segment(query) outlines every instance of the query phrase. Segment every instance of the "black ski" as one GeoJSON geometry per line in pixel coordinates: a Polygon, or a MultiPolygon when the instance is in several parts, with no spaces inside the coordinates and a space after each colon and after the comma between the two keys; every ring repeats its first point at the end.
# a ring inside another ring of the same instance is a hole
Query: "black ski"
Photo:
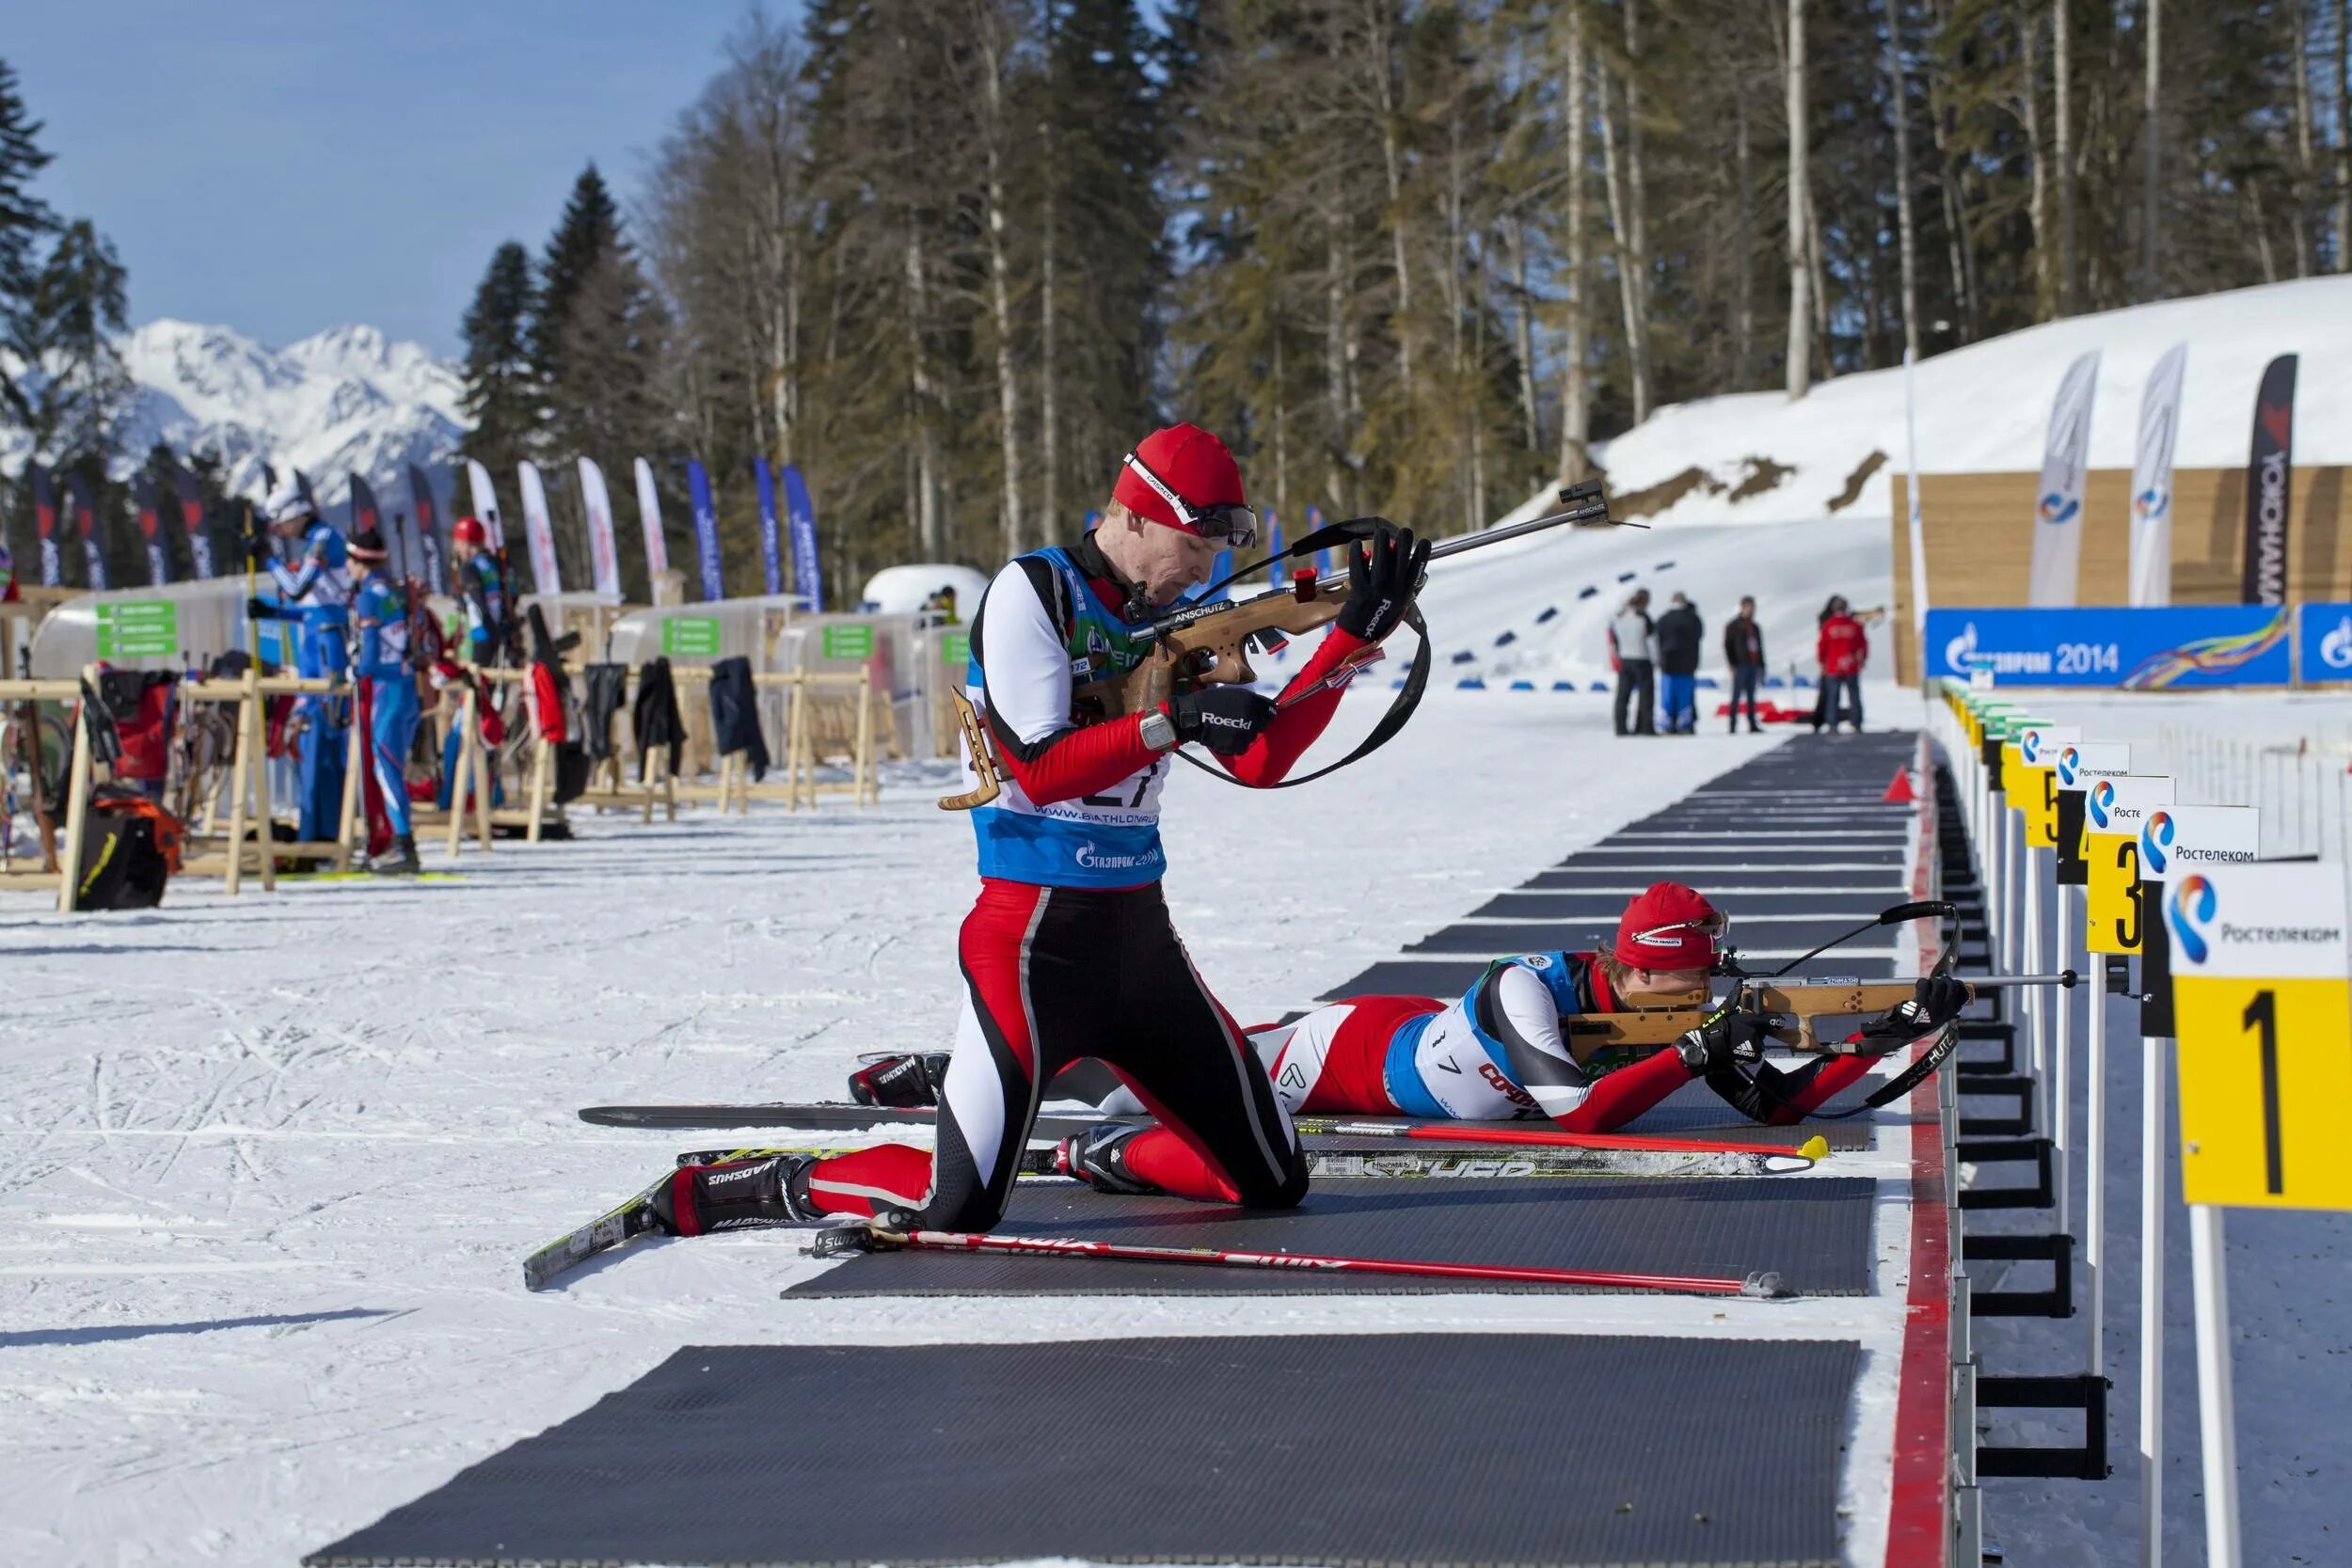
{"type": "MultiPolygon", "coordinates": [[[[672,1178],[667,1174],[643,1191],[602,1215],[527,1255],[522,1263],[526,1290],[536,1291],[599,1254],[612,1251],[659,1228],[652,1201],[672,1178]]],[[[710,1158],[695,1162],[705,1164],[754,1154],[755,1150],[713,1151],[710,1158]]]]}
{"type": "MultiPolygon", "coordinates": [[[[1464,1148],[1450,1151],[1434,1148],[1402,1148],[1387,1141],[1348,1147],[1344,1139],[1317,1138],[1308,1146],[1311,1178],[1317,1180],[1357,1178],[1418,1178],[1468,1180],[1607,1175],[1621,1176],[1751,1176],[1792,1174],[1812,1169],[1818,1157],[1808,1150],[1746,1153],[1530,1147],[1464,1148]]],[[[830,1156],[855,1152],[852,1148],[808,1144],[758,1148],[689,1151],[676,1157],[680,1167],[779,1154],[830,1156]]],[[[1025,1149],[1017,1170],[1024,1178],[1066,1180],[1056,1169],[1054,1148],[1041,1147],[1025,1149]]]]}
{"type": "MultiPolygon", "coordinates": [[[[817,1131],[851,1131],[888,1126],[934,1126],[938,1115],[935,1107],[870,1107],[843,1103],[792,1104],[788,1103],[590,1106],[578,1111],[580,1119],[596,1125],[678,1130],[722,1130],[737,1128],[788,1127],[817,1131]]],[[[1034,1128],[1039,1135],[1062,1137],[1107,1121],[1145,1119],[1090,1115],[1041,1115],[1034,1128]]]]}

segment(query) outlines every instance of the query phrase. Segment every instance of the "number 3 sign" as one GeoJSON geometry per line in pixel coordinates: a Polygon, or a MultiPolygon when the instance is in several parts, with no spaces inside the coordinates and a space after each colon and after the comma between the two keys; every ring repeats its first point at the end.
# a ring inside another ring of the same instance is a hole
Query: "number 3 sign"
{"type": "Polygon", "coordinates": [[[2179,1065],[2185,1197],[2189,1203],[2352,1210],[2352,1163],[2343,1158],[2342,1108],[2352,1101],[2352,952],[2347,946],[2344,868],[2321,862],[2216,865],[2171,879],[2162,909],[2171,944],[2179,1065]]]}

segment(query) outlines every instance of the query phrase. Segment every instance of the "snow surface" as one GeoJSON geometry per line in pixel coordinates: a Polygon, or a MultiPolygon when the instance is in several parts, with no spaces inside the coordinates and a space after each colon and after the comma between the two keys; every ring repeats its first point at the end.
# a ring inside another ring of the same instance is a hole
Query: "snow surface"
{"type": "MultiPolygon", "coordinates": [[[[1882,1205],[1878,1295],[1789,1304],[1433,1297],[1063,1302],[782,1303],[775,1291],[811,1265],[776,1233],[636,1246],[536,1297],[519,1289],[520,1254],[639,1187],[697,1136],[586,1127],[573,1109],[609,1100],[834,1098],[857,1051],[943,1041],[954,1010],[953,933],[974,889],[968,827],[931,805],[943,769],[899,769],[877,810],[689,816],[674,826],[582,817],[582,841],[465,857],[460,883],[298,887],[228,902],[207,882],[177,887],[163,911],[55,920],[32,895],[0,898],[12,1022],[0,1046],[0,1561],[56,1564],[285,1563],[594,1401],[689,1342],[922,1340],[1401,1327],[1851,1334],[1868,1353],[1850,1447],[1883,1457],[1889,1438],[1908,1225],[1899,1206],[1882,1205]]],[[[1439,691],[1401,739],[1345,777],[1311,790],[1247,795],[1186,774],[1169,787],[1170,902],[1196,962],[1238,1013],[1272,1016],[1773,742],[1743,736],[1620,743],[1597,702],[1439,691]]],[[[1873,1560],[1884,1532],[1883,1486],[1865,1473],[1844,1487],[1857,1561],[1873,1560]]],[[[1899,1156],[1840,1156],[1841,1173],[1902,1175],[1899,1156]]],[[[1373,702],[1344,704],[1341,727],[1370,723],[1373,702]]]]}
{"type": "MultiPolygon", "coordinates": [[[[373,326],[340,325],[275,351],[232,328],[161,319],[126,334],[118,343],[136,389],[130,417],[117,442],[116,471],[126,474],[159,439],[182,453],[215,449],[227,461],[226,485],[232,493],[261,498],[265,461],[285,476],[297,467],[309,476],[323,504],[345,499],[352,471],[364,475],[387,506],[408,511],[405,464],[443,465],[457,449],[464,426],[457,368],[413,342],[390,342],[373,326]]],[[[0,427],[0,468],[17,469],[29,455],[23,433],[0,427]]]]}
{"type": "MultiPolygon", "coordinates": [[[[2306,465],[2352,463],[2352,277],[2340,276],[2268,285],[2070,318],[1933,356],[1916,367],[1918,466],[1929,473],[2039,470],[2053,401],[2067,367],[2083,352],[2101,352],[2089,454],[2091,467],[2129,469],[2133,459],[2140,398],[2151,369],[2176,341],[2190,345],[2174,457],[2179,467],[2244,466],[2260,375],[2276,354],[2299,352],[2295,456],[2306,465]]],[[[1887,458],[1841,512],[1885,519],[1892,515],[1891,475],[1906,467],[1903,372],[1899,367],[1820,382],[1797,404],[1776,391],[1719,396],[1669,405],[1601,449],[1612,494],[1630,496],[1698,467],[1707,481],[1659,515],[1680,522],[1805,520],[1833,515],[1835,503],[1873,451],[1887,458]],[[1732,498],[1767,462],[1795,470],[1747,498],[1732,498]]]]}

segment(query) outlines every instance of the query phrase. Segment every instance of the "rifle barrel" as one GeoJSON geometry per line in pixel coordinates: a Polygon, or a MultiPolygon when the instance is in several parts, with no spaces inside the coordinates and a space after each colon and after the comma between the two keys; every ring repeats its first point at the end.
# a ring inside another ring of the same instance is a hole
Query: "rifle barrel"
{"type": "MultiPolygon", "coordinates": [[[[1448,557],[1556,527],[1562,524],[1608,519],[1608,507],[1605,499],[1596,499],[1579,506],[1522,522],[1496,527],[1436,543],[1431,549],[1429,558],[1432,562],[1448,557]]],[[[1343,572],[1317,580],[1318,592],[1347,588],[1348,578],[1343,572]]]]}

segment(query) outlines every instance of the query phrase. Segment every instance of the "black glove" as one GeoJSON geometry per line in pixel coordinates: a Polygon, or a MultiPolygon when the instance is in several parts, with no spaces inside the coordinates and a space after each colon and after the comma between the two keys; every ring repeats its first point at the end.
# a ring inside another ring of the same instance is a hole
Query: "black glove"
{"type": "Polygon", "coordinates": [[[948,1059],[946,1053],[896,1055],[868,1064],[849,1076],[850,1098],[859,1104],[882,1107],[936,1106],[940,1101],[940,1093],[948,1059]]]}
{"type": "Polygon", "coordinates": [[[256,596],[246,601],[246,610],[249,618],[258,621],[278,619],[280,615],[279,606],[256,596]]]}
{"type": "Polygon", "coordinates": [[[1170,702],[1170,716],[1179,737],[1186,741],[1199,741],[1220,756],[1238,755],[1273,722],[1277,710],[1274,702],[1245,686],[1220,684],[1177,694],[1170,702]]]}
{"type": "Polygon", "coordinates": [[[1766,1020],[1757,1014],[1725,1008],[1709,1017],[1704,1024],[1682,1035],[1674,1045],[1684,1066],[1695,1076],[1735,1067],[1755,1065],[1762,1060],[1763,1042],[1770,1037],[1766,1020]]]}
{"type": "Polygon", "coordinates": [[[1341,628],[1366,641],[1378,642],[1396,627],[1409,609],[1422,580],[1430,549],[1428,541],[1416,543],[1412,531],[1377,517],[1354,520],[1373,523],[1375,531],[1370,540],[1352,543],[1348,549],[1349,595],[1336,621],[1341,628]]]}
{"type": "Polygon", "coordinates": [[[269,537],[265,531],[259,529],[246,530],[239,536],[244,558],[248,564],[258,565],[268,561],[272,553],[269,537]]]}
{"type": "Polygon", "coordinates": [[[1956,1018],[1971,998],[1965,982],[1947,974],[1931,974],[1918,978],[1913,998],[1900,1004],[1866,1025],[1862,1033],[1867,1040],[1900,1043],[1916,1039],[1944,1027],[1956,1018]]]}

